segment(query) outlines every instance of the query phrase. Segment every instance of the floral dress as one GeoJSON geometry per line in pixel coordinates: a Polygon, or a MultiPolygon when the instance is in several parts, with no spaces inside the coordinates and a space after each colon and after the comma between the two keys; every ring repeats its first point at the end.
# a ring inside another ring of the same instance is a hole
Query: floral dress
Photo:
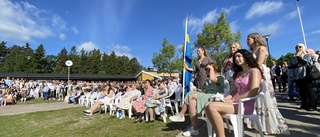
{"type": "MultiPolygon", "coordinates": [[[[165,110],[165,107],[163,102],[166,100],[163,98],[158,99],[156,100],[152,98],[149,98],[151,99],[146,100],[146,106],[150,108],[151,107],[156,107],[155,109],[155,113],[158,115],[163,114],[165,110]]],[[[169,95],[168,90],[167,88],[163,88],[165,89],[161,89],[156,93],[160,96],[163,95],[167,93],[168,93],[169,95]]]]}
{"type": "Polygon", "coordinates": [[[211,80],[207,79],[207,80],[204,87],[207,92],[208,93],[200,92],[194,92],[192,91],[187,93],[185,99],[185,103],[188,104],[189,104],[189,99],[191,95],[196,94],[197,94],[197,104],[196,111],[197,115],[200,115],[204,107],[206,102],[208,102],[209,99],[216,94],[219,93],[223,94],[224,92],[224,77],[222,76],[217,76],[219,83],[212,83],[211,80]]]}
{"type": "Polygon", "coordinates": [[[203,90],[204,88],[205,82],[207,78],[207,74],[206,73],[205,68],[208,63],[213,62],[211,58],[207,56],[203,58],[203,59],[201,63],[199,60],[194,63],[194,68],[193,66],[194,72],[196,72],[195,76],[194,85],[195,86],[199,89],[203,90]]]}
{"type": "Polygon", "coordinates": [[[146,100],[154,97],[154,89],[150,86],[145,93],[141,99],[135,102],[134,101],[132,105],[133,107],[136,111],[137,112],[143,113],[144,108],[146,103],[146,100]]]}

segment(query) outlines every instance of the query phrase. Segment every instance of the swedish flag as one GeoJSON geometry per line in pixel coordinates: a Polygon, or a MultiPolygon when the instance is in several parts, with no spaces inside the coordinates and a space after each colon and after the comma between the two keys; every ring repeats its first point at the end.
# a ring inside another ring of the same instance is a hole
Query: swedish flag
{"type": "MultiPolygon", "coordinates": [[[[185,43],[184,58],[185,63],[187,64],[190,69],[192,66],[192,56],[191,52],[190,43],[189,35],[187,34],[186,33],[185,39],[185,43]]],[[[190,82],[192,78],[192,74],[191,72],[186,70],[187,69],[182,70],[184,71],[184,81],[185,89],[184,94],[187,94],[190,90],[190,82]]]]}

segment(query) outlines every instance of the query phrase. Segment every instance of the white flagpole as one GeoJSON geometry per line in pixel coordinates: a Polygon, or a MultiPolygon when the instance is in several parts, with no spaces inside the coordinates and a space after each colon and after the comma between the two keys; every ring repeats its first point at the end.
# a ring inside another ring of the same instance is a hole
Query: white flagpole
{"type": "MultiPolygon", "coordinates": [[[[185,60],[186,50],[186,41],[187,29],[188,19],[188,15],[186,16],[185,29],[185,34],[184,38],[185,36],[184,43],[184,47],[183,62],[183,66],[185,64],[185,60]]],[[[183,67],[183,74],[182,87],[183,91],[182,94],[182,100],[181,104],[183,105],[184,104],[184,100],[185,86],[185,71],[188,71],[184,69],[186,68],[183,67]]]]}
{"type": "Polygon", "coordinates": [[[304,31],[303,25],[302,21],[299,7],[298,2],[300,0],[296,0],[296,2],[297,10],[300,22],[301,29],[303,37],[304,43],[304,44],[307,50],[307,44],[304,31]]]}

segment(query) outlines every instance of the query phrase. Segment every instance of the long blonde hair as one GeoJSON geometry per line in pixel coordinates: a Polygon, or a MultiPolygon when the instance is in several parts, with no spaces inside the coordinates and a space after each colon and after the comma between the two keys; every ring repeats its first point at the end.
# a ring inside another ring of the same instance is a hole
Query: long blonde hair
{"type": "MultiPolygon", "coordinates": [[[[263,38],[259,33],[252,33],[247,36],[248,37],[249,37],[253,39],[254,41],[255,46],[265,46],[266,48],[266,43],[263,38]]],[[[252,50],[252,47],[250,47],[250,50],[252,50]]]]}
{"type": "MultiPolygon", "coordinates": [[[[235,45],[237,49],[238,50],[242,48],[240,44],[237,42],[233,42],[233,43],[229,45],[229,52],[231,49],[232,45],[235,45]]],[[[231,58],[233,55],[230,51],[228,58],[231,58]]]]}

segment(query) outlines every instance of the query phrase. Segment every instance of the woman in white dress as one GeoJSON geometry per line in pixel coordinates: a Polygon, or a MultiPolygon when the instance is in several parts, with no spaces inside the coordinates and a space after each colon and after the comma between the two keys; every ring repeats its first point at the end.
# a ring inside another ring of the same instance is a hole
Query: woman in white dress
{"type": "MultiPolygon", "coordinates": [[[[257,113],[260,117],[260,119],[264,133],[267,134],[290,134],[288,127],[283,117],[278,109],[276,98],[274,96],[274,91],[271,80],[270,74],[270,70],[266,65],[266,61],[268,56],[268,52],[266,48],[266,44],[264,40],[259,33],[252,33],[247,36],[247,45],[249,46],[252,53],[263,72],[263,75],[266,80],[267,90],[267,91],[263,98],[260,98],[256,100],[256,107],[257,113]]],[[[248,124],[248,127],[250,127],[250,124],[248,124]]]]}
{"type": "Polygon", "coordinates": [[[124,118],[125,116],[125,110],[131,109],[129,108],[132,107],[131,102],[135,99],[136,99],[141,96],[141,91],[137,90],[137,87],[139,87],[139,84],[138,83],[134,83],[131,85],[131,89],[123,95],[121,101],[117,104],[117,108],[120,108],[121,110],[122,115],[121,115],[120,119],[124,118]]]}

